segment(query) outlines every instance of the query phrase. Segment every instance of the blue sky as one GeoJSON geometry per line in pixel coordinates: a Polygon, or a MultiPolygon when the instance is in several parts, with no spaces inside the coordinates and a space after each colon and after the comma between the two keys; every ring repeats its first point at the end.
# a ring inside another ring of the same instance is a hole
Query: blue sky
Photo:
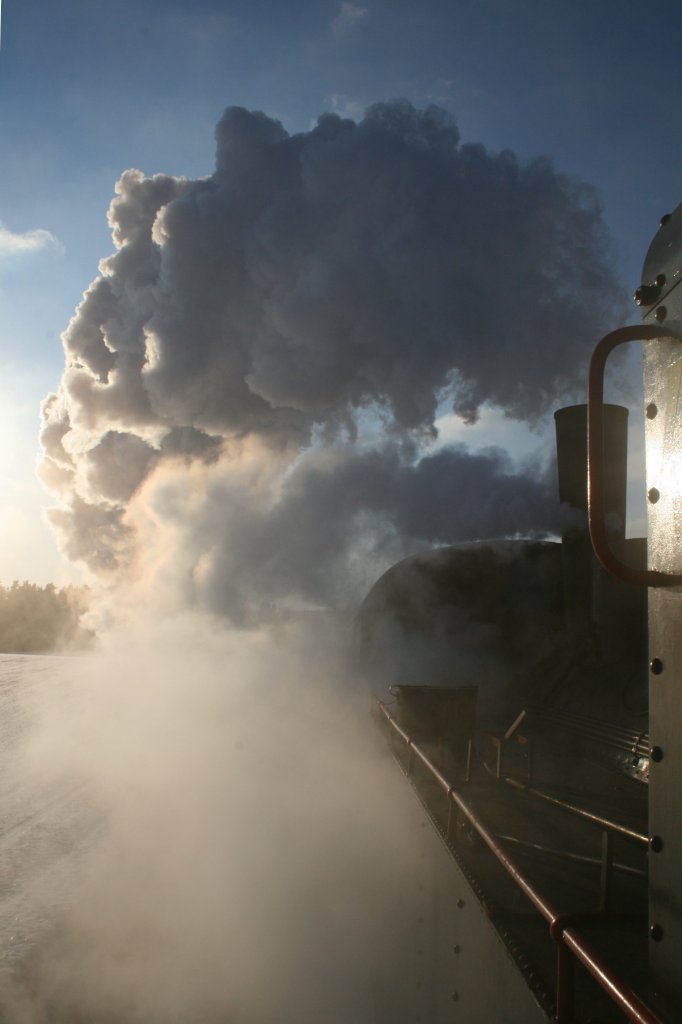
{"type": "MultiPolygon", "coordinates": [[[[121,0],[115,4],[96,0],[4,0],[0,57],[0,122],[2,137],[0,186],[0,316],[0,424],[5,442],[0,462],[0,522],[5,542],[0,551],[0,580],[71,578],[42,520],[40,506],[50,501],[34,478],[39,402],[58,383],[63,359],[58,337],[97,270],[97,261],[113,249],[105,216],[115,181],[126,167],[199,177],[213,170],[214,127],[226,105],[239,104],[280,119],[289,131],[307,130],[322,112],[332,110],[354,118],[375,101],[404,96],[418,107],[439,103],[455,117],[464,142],[480,142],[493,151],[510,148],[523,160],[545,153],[559,169],[598,186],[625,291],[635,288],[643,255],[661,215],[682,200],[682,140],[679,111],[682,11],[678,1],[662,0],[653,14],[629,0],[459,0],[324,2],[121,0]]],[[[493,416],[480,437],[489,442],[493,416]]]]}

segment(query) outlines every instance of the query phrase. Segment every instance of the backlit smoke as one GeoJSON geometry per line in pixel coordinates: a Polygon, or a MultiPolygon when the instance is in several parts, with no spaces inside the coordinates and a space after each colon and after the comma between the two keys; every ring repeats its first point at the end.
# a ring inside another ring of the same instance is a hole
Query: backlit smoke
{"type": "Polygon", "coordinates": [[[405,554],[461,540],[542,532],[553,525],[554,485],[546,466],[519,467],[503,449],[437,448],[434,423],[447,404],[465,421],[474,421],[484,402],[531,423],[580,386],[587,352],[612,319],[619,298],[598,203],[590,188],[556,173],[545,159],[522,166],[511,153],[492,155],[479,145],[460,145],[456,126],[444,111],[399,102],[374,106],[359,124],[326,114],[311,131],[292,136],[264,114],[229,108],[218,125],[216,171],[197,181],[125,171],[109,212],[115,247],[63,335],[66,365],[59,390],[44,402],[42,478],[59,502],[49,514],[67,555],[116,587],[116,611],[137,613],[35,700],[39,716],[18,771],[38,805],[80,808],[71,830],[50,832],[44,883],[31,889],[37,927],[23,906],[16,918],[29,951],[11,978],[1,978],[0,1016],[17,1024],[70,1021],[234,1024],[393,1019],[380,1000],[394,986],[396,940],[415,919],[422,832],[410,797],[381,762],[380,745],[367,742],[364,692],[359,710],[344,657],[348,636],[324,610],[353,607],[383,569],[405,554]],[[53,863],[60,835],[67,852],[64,884],[53,863]]]}
{"type": "Polygon", "coordinates": [[[7,1024],[169,1024],[293,1024],[375,1022],[374,1009],[395,983],[384,962],[403,923],[395,905],[413,905],[413,892],[399,893],[418,870],[419,828],[410,827],[415,812],[371,730],[366,701],[349,687],[330,634],[321,621],[308,641],[299,631],[227,633],[203,617],[184,616],[113,637],[103,651],[77,659],[53,659],[42,685],[26,676],[7,703],[31,729],[26,742],[3,751],[3,814],[12,827],[5,827],[1,855],[6,877],[0,933],[0,1019],[7,1024]]]}
{"type": "Polygon", "coordinates": [[[472,423],[484,402],[531,423],[581,386],[588,350],[614,317],[619,297],[598,200],[590,187],[556,172],[545,158],[522,165],[510,151],[492,155],[481,145],[461,144],[453,119],[436,106],[419,112],[403,101],[373,106],[359,123],[324,114],[311,131],[291,135],[266,115],[228,107],[216,130],[217,156],[215,173],[196,181],[129,170],[121,176],[109,213],[116,253],[105,259],[63,337],[67,365],[58,391],[44,402],[42,479],[60,500],[50,514],[66,554],[108,580],[136,582],[245,623],[273,615],[282,605],[337,606],[359,598],[365,585],[398,556],[438,543],[551,528],[553,483],[513,465],[503,452],[433,451],[437,411],[446,400],[457,415],[472,423]]]}

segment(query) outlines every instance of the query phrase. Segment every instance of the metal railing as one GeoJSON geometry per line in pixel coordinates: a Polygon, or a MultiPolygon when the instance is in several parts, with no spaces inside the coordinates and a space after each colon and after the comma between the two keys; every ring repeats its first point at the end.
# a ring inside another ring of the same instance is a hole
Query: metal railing
{"type": "Polygon", "coordinates": [[[618,1008],[634,1024],[662,1024],[660,1018],[625,984],[616,975],[589,945],[574,925],[570,914],[561,912],[535,888],[475,812],[468,805],[457,791],[413,740],[399,725],[381,701],[377,701],[378,710],[394,733],[406,744],[407,772],[411,774],[415,757],[445,794],[448,801],[448,839],[451,832],[453,808],[460,812],[514,882],[549,925],[549,934],[556,946],[557,963],[555,1024],[569,1024],[573,1019],[574,987],[574,963],[577,959],[618,1008]]]}
{"type": "Polygon", "coordinates": [[[647,846],[649,841],[647,836],[618,822],[613,821],[579,806],[557,798],[548,793],[518,781],[512,778],[505,778],[504,782],[516,789],[548,803],[560,809],[589,821],[593,824],[611,832],[618,834],[640,845],[647,846]]]}

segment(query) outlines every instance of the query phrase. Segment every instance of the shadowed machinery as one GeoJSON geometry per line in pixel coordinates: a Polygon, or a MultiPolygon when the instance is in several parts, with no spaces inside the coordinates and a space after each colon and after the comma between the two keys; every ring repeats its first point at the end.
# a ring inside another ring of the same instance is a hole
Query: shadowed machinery
{"type": "Polygon", "coordinates": [[[680,677],[680,562],[679,385],[681,361],[678,277],[682,250],[682,207],[662,223],[651,247],[637,296],[645,326],[616,331],[597,346],[591,369],[588,405],[560,409],[556,414],[561,540],[506,540],[443,548],[399,562],[379,579],[363,602],[355,628],[359,660],[379,697],[374,712],[393,754],[416,793],[415,820],[430,821],[422,852],[423,922],[430,922],[428,938],[407,930],[397,949],[403,1010],[387,994],[378,1020],[553,1020],[557,1022],[679,1021],[682,1003],[677,967],[682,951],[679,802],[680,714],[674,695],[680,677]],[[611,348],[632,340],[644,342],[648,506],[648,541],[625,539],[627,409],[602,404],[604,363],[611,348]],[[426,955],[430,971],[419,968],[426,955]]]}

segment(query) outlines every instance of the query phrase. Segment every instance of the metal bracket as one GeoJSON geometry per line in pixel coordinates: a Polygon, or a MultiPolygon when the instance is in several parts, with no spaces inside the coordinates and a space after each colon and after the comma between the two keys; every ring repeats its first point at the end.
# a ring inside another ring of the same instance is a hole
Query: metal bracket
{"type": "Polygon", "coordinates": [[[620,328],[606,335],[595,347],[590,363],[588,379],[588,507],[589,531],[595,555],[604,567],[619,580],[647,587],[664,587],[682,584],[682,575],[667,574],[656,570],[640,570],[624,564],[612,551],[608,541],[605,518],[604,481],[603,398],[605,365],[609,354],[618,346],[633,341],[646,341],[672,338],[670,330],[658,325],[645,324],[620,328]]]}

